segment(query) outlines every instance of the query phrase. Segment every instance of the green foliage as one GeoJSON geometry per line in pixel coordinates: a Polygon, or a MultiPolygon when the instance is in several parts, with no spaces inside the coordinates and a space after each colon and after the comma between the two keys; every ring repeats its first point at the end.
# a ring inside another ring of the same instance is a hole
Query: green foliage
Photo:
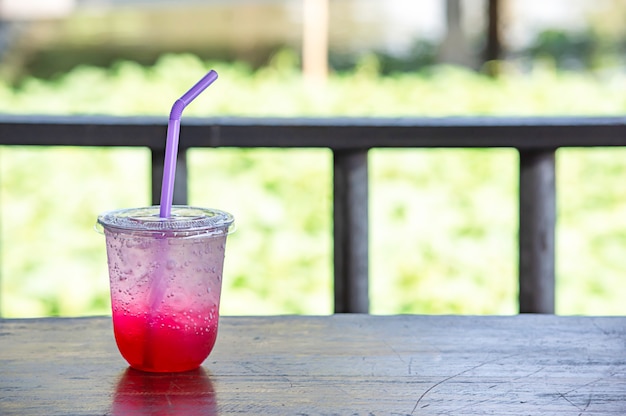
{"type": "Polygon", "coordinates": [[[623,53],[623,48],[621,36],[609,36],[596,29],[590,29],[575,31],[551,29],[539,33],[533,44],[526,51],[529,60],[542,59],[551,59],[557,67],[563,69],[591,69],[609,66],[620,66],[615,62],[623,53]]]}
{"type": "Polygon", "coordinates": [[[348,115],[381,116],[437,116],[486,114],[497,115],[560,114],[621,114],[626,106],[626,100],[622,91],[626,90],[626,78],[620,74],[593,74],[557,72],[552,67],[538,66],[528,75],[512,73],[496,79],[461,68],[446,66],[428,68],[416,73],[400,73],[380,77],[381,65],[376,55],[365,55],[352,72],[331,75],[327,85],[306,85],[296,65],[297,60],[289,51],[281,51],[274,56],[269,65],[254,72],[243,64],[206,63],[191,55],[166,55],[154,67],[142,67],[132,62],[119,62],[111,68],[79,67],[52,82],[29,78],[14,90],[0,83],[0,111],[13,113],[78,114],[138,114],[167,115],[174,99],[209,68],[217,69],[221,79],[211,87],[211,92],[201,95],[185,112],[186,116],[240,115],[251,116],[325,116],[348,115]]]}
{"type": "MultiPolygon", "coordinates": [[[[151,68],[123,61],[108,69],[81,67],[53,81],[28,79],[15,89],[0,83],[0,111],[10,113],[157,115],[166,117],[173,101],[211,67],[217,70],[221,78],[185,111],[181,136],[183,141],[185,116],[407,116],[571,114],[623,114],[626,108],[624,76],[567,73],[540,66],[528,74],[510,74],[494,79],[455,67],[438,67],[414,73],[380,76],[381,66],[374,56],[365,57],[351,73],[332,74],[326,85],[307,85],[302,78],[293,55],[281,51],[268,66],[255,71],[241,64],[204,63],[192,55],[168,55],[151,68]]],[[[516,307],[517,154],[512,150],[376,150],[371,151],[370,225],[372,310],[376,313],[515,313],[516,307]]],[[[0,148],[2,273],[0,306],[3,316],[81,315],[109,313],[108,286],[103,238],[92,230],[97,214],[104,210],[149,204],[149,153],[138,149],[29,148],[18,146],[0,148]]],[[[332,312],[332,155],[326,150],[196,149],[189,152],[191,204],[221,208],[234,213],[239,230],[228,238],[222,309],[224,314],[325,313],[332,312]]],[[[562,150],[558,152],[559,206],[557,269],[558,313],[623,314],[626,288],[619,280],[626,272],[623,256],[626,243],[626,194],[624,150],[562,150]]]]}

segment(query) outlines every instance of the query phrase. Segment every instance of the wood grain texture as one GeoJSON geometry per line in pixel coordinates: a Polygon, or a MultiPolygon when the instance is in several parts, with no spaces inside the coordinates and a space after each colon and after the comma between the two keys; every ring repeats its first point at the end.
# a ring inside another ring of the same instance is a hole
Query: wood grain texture
{"type": "Polygon", "coordinates": [[[164,375],[151,375],[129,370],[116,350],[109,318],[0,320],[0,415],[194,414],[385,415],[626,415],[626,317],[562,317],[547,315],[524,315],[507,317],[334,315],[329,317],[222,317],[217,347],[198,372],[164,375]]]}

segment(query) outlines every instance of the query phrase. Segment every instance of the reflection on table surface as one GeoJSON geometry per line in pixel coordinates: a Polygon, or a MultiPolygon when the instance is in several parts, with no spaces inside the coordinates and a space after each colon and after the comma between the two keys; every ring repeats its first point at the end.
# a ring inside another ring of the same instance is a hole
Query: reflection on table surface
{"type": "Polygon", "coordinates": [[[208,372],[203,368],[181,373],[149,373],[136,370],[129,367],[121,375],[115,390],[111,412],[113,415],[162,414],[199,415],[217,415],[216,395],[208,372]]]}

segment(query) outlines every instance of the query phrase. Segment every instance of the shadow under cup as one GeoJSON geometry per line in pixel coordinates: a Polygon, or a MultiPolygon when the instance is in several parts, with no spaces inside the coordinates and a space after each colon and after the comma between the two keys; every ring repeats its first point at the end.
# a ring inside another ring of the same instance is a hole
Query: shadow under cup
{"type": "Polygon", "coordinates": [[[184,206],[173,206],[171,218],[159,218],[159,206],[106,212],[98,217],[98,228],[103,231],[106,241],[114,333],[118,349],[132,368],[152,372],[177,372],[195,369],[206,359],[214,346],[217,335],[222,277],[226,238],[233,229],[234,220],[231,214],[218,210],[184,206]]]}

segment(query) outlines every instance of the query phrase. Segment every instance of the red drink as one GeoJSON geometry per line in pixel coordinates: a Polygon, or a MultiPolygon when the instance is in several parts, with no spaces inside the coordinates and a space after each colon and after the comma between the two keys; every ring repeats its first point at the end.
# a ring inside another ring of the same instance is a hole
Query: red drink
{"type": "Polygon", "coordinates": [[[185,312],[181,314],[159,315],[152,317],[147,313],[131,314],[118,311],[114,311],[113,316],[114,332],[117,345],[122,355],[132,367],[139,370],[155,372],[174,372],[185,371],[199,367],[204,360],[209,354],[215,344],[218,326],[218,317],[215,307],[206,310],[185,312]]]}
{"type": "Polygon", "coordinates": [[[98,218],[106,237],[114,331],[118,348],[132,368],[149,372],[180,372],[198,368],[210,353],[216,341],[223,266],[226,239],[233,217],[221,211],[174,206],[171,219],[158,218],[156,207],[115,211],[98,218]]]}

